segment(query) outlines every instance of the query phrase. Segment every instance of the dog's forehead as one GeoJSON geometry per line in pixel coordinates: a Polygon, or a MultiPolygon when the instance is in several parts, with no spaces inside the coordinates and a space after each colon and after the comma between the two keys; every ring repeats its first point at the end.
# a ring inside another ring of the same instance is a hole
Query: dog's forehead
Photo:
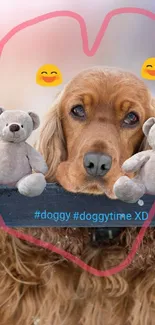
{"type": "Polygon", "coordinates": [[[13,111],[9,110],[7,110],[3,112],[1,116],[4,121],[11,122],[24,122],[26,120],[30,119],[29,115],[26,112],[14,110],[13,111]]]}
{"type": "Polygon", "coordinates": [[[130,72],[125,71],[111,68],[100,69],[98,68],[94,68],[86,70],[85,70],[76,75],[71,81],[70,84],[71,87],[75,86],[75,87],[80,85],[82,82],[82,84],[86,84],[93,85],[93,82],[97,83],[97,85],[105,85],[109,86],[118,85],[119,83],[123,83],[126,85],[131,85],[133,82],[140,86],[144,85],[143,81],[140,80],[140,79],[130,72]]]}
{"type": "Polygon", "coordinates": [[[93,68],[95,69],[91,69],[83,71],[73,78],[66,88],[66,92],[68,93],[68,96],[82,96],[87,94],[91,96],[91,95],[98,100],[102,100],[108,103],[110,99],[110,101],[115,100],[116,97],[120,97],[124,94],[124,97],[129,97],[133,98],[138,99],[140,92],[140,100],[144,99],[143,98],[142,93],[147,97],[147,89],[143,81],[134,75],[132,73],[116,69],[109,69],[111,68],[103,69],[97,69],[93,68]]]}

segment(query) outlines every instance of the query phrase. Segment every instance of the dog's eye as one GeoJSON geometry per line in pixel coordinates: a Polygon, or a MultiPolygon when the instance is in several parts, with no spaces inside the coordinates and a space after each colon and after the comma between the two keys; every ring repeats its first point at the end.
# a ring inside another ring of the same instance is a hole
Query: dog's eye
{"type": "Polygon", "coordinates": [[[78,105],[74,107],[71,109],[71,115],[77,118],[84,119],[86,116],[85,111],[82,105],[78,105]]]}
{"type": "Polygon", "coordinates": [[[23,125],[20,126],[23,128],[23,125]]]}
{"type": "Polygon", "coordinates": [[[136,125],[139,121],[139,118],[137,114],[133,112],[130,112],[130,113],[126,115],[125,119],[123,121],[123,126],[129,127],[132,126],[136,125]]]}

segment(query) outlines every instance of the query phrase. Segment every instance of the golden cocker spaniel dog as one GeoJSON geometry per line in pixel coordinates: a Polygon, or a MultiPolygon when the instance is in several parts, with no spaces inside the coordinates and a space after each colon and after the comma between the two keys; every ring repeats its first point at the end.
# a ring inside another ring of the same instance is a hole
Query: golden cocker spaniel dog
{"type": "MultiPolygon", "coordinates": [[[[95,277],[56,254],[30,244],[17,238],[14,238],[0,230],[0,325],[7,325],[154,325],[155,315],[155,233],[153,228],[148,229],[142,244],[130,266],[121,272],[109,277],[95,277]]],[[[121,166],[126,159],[138,151],[145,149],[145,141],[142,130],[143,123],[150,117],[155,115],[155,110],[153,100],[145,84],[131,73],[111,68],[93,68],[81,72],[67,84],[63,91],[56,100],[52,108],[47,115],[40,133],[38,148],[45,158],[49,168],[48,174],[46,176],[48,182],[56,181],[68,191],[96,194],[105,194],[114,200],[113,186],[118,177],[122,175],[121,166]]],[[[126,257],[139,230],[135,228],[124,229],[117,241],[98,247],[91,247],[89,229],[81,228],[77,229],[59,228],[32,228],[20,230],[54,244],[81,258],[86,263],[101,270],[107,269],[117,265],[126,257]]]]}

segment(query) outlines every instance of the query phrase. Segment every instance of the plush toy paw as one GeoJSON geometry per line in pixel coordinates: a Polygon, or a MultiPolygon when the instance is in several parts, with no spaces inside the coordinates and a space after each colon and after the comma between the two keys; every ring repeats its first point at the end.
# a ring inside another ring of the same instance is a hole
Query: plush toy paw
{"type": "Polygon", "coordinates": [[[130,158],[124,162],[122,166],[122,170],[124,170],[126,172],[131,172],[135,171],[138,167],[138,163],[137,159],[133,159],[133,157],[130,158]]]}
{"type": "Polygon", "coordinates": [[[20,194],[30,197],[32,197],[39,196],[44,190],[46,186],[46,181],[44,175],[40,173],[35,173],[30,175],[29,175],[21,179],[16,185],[20,194]]]}
{"type": "Polygon", "coordinates": [[[114,192],[118,199],[122,200],[120,201],[130,202],[134,201],[133,185],[133,181],[128,177],[127,176],[123,176],[119,178],[114,185],[114,189],[113,187],[114,192]]]}
{"type": "Polygon", "coordinates": [[[119,178],[114,185],[113,189],[115,194],[116,195],[118,199],[125,201],[131,199],[132,197],[132,191],[133,185],[132,187],[132,182],[127,176],[123,176],[119,178]]]}
{"type": "Polygon", "coordinates": [[[134,182],[134,181],[126,176],[123,176],[119,178],[114,185],[113,189],[115,194],[117,197],[119,199],[125,202],[131,203],[135,203],[136,202],[143,196],[145,192],[145,188],[142,184],[134,182]]]}

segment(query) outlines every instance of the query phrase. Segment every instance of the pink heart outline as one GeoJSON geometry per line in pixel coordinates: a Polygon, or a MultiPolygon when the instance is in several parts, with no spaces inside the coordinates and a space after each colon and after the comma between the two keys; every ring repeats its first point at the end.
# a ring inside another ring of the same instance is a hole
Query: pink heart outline
{"type": "Polygon", "coordinates": [[[98,33],[91,49],[89,50],[88,44],[88,40],[87,29],[86,24],[84,18],[80,15],[72,11],[64,11],[66,10],[52,12],[41,15],[17,25],[6,34],[0,41],[0,57],[1,55],[4,47],[11,38],[17,33],[23,30],[28,27],[32,26],[36,24],[47,20],[52,18],[61,17],[67,17],[75,19],[78,23],[79,23],[81,31],[81,36],[83,43],[83,49],[84,53],[88,56],[94,56],[94,55],[98,49],[109,23],[114,16],[127,13],[138,14],[140,14],[149,18],[153,20],[155,20],[155,14],[152,12],[145,9],[133,7],[128,7],[126,8],[121,8],[115,9],[111,11],[107,14],[103,20],[102,24],[98,33]]]}
{"type": "MultiPolygon", "coordinates": [[[[139,8],[129,7],[131,8],[123,8],[115,9],[109,12],[106,16],[102,23],[101,27],[97,35],[91,50],[89,50],[88,43],[87,29],[86,26],[85,21],[82,16],[74,12],[68,11],[57,11],[48,13],[34,18],[24,22],[16,26],[12,29],[1,39],[0,44],[0,57],[2,53],[4,48],[7,43],[15,34],[24,29],[51,18],[58,17],[68,17],[76,19],[80,25],[81,31],[81,35],[83,43],[83,49],[84,53],[88,56],[93,56],[97,51],[102,40],[109,23],[112,18],[117,15],[127,13],[133,13],[140,14],[149,18],[155,20],[155,14],[147,10],[139,8]]],[[[25,240],[36,245],[50,250],[64,257],[73,262],[80,267],[86,271],[94,275],[102,277],[107,277],[115,274],[121,271],[127,267],[132,261],[142,241],[147,229],[149,226],[155,214],[155,201],[150,210],[148,220],[145,221],[141,229],[134,242],[131,250],[126,259],[118,265],[108,270],[101,271],[87,265],[82,260],[71,254],[47,242],[39,240],[32,236],[24,234],[20,232],[10,228],[6,226],[1,215],[0,217],[0,226],[4,231],[12,236],[25,240]]]]}

